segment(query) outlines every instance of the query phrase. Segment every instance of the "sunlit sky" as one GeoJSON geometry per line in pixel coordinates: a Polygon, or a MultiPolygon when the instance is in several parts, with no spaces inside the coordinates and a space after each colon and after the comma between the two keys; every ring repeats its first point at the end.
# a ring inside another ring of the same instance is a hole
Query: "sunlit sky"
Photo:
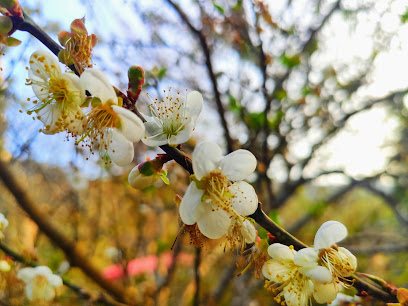
{"type": "MultiPolygon", "coordinates": [[[[331,169],[345,169],[346,173],[355,177],[370,175],[379,171],[384,167],[386,160],[393,152],[386,145],[395,140],[398,132],[398,120],[389,116],[385,107],[377,107],[351,118],[343,131],[318,152],[319,158],[314,161],[308,169],[307,173],[312,176],[318,168],[331,169]]],[[[390,41],[388,51],[378,55],[374,62],[374,71],[365,77],[372,84],[358,91],[354,99],[357,103],[371,97],[386,96],[389,92],[407,87],[408,83],[408,25],[401,26],[399,16],[405,12],[406,1],[394,1],[389,8],[384,6],[385,1],[378,1],[376,5],[378,10],[389,10],[381,21],[381,28],[386,31],[394,31],[399,28],[398,33],[390,41]]],[[[359,61],[363,61],[370,56],[375,28],[369,13],[361,15],[357,25],[348,22],[339,14],[333,16],[321,35],[323,39],[324,51],[315,54],[311,61],[319,61],[323,66],[334,63],[334,67],[342,71],[339,75],[345,82],[359,69],[359,61]]],[[[118,11],[107,10],[104,6],[98,6],[97,11],[93,5],[84,6],[80,1],[71,0],[68,6],[65,1],[56,0],[52,1],[29,0],[21,2],[32,9],[40,8],[44,18],[35,22],[42,26],[58,23],[61,29],[67,30],[73,19],[86,16],[89,33],[96,29],[106,37],[120,36],[124,33],[114,31],[120,27],[143,27],[139,20],[131,20],[126,7],[118,7],[122,1],[106,1],[117,3],[118,11]],[[104,26],[106,19],[110,20],[108,28],[104,26]]],[[[90,176],[98,176],[101,172],[86,166],[90,162],[83,161],[81,156],[76,156],[73,141],[66,141],[63,135],[46,136],[38,133],[39,123],[18,113],[19,106],[9,107],[7,114],[9,120],[16,131],[9,131],[6,135],[9,150],[14,153],[20,151],[16,144],[20,144],[35,136],[32,151],[37,160],[66,167],[73,158],[77,165],[86,169],[90,176]],[[52,137],[52,146],[47,145],[52,137]],[[22,137],[16,142],[15,137],[22,137]]],[[[26,62],[20,61],[16,66],[10,60],[28,56],[37,49],[46,49],[32,38],[25,50],[24,46],[29,38],[27,33],[16,33],[15,37],[23,40],[22,47],[8,50],[2,64],[4,77],[11,73],[14,80],[10,90],[23,99],[34,96],[30,89],[24,85],[26,62]]],[[[222,142],[218,137],[223,134],[219,126],[212,127],[213,131],[208,135],[208,128],[216,114],[206,105],[196,130],[199,140],[207,139],[222,142]]],[[[233,57],[229,54],[215,53],[218,55],[215,61],[215,68],[219,65],[233,65],[233,57]]],[[[308,146],[301,141],[295,145],[298,156],[308,154],[308,146]]],[[[97,45],[94,51],[96,55],[106,59],[113,55],[105,48],[100,50],[97,45]]],[[[280,8],[287,2],[271,0],[270,4],[274,14],[278,14],[280,8]]],[[[272,167],[269,172],[276,180],[281,180],[286,174],[274,172],[272,167]]],[[[355,1],[344,1],[344,6],[353,7],[355,1]]],[[[140,7],[152,4],[148,1],[139,1],[140,7]]],[[[189,12],[191,19],[200,13],[193,10],[189,12]]],[[[177,18],[168,7],[168,18],[177,18]]],[[[320,79],[320,75],[315,75],[310,78],[320,79]]],[[[307,7],[307,0],[303,3],[307,7]]],[[[102,67],[96,63],[98,69],[102,67]]],[[[111,76],[111,81],[116,79],[111,76]]]]}

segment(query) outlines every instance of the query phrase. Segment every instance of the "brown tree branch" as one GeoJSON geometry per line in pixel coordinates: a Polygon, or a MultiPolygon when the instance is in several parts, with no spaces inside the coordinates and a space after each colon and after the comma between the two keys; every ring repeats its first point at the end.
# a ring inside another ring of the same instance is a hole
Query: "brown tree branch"
{"type": "Polygon", "coordinates": [[[32,199],[30,195],[21,185],[14,176],[7,164],[0,160],[0,178],[4,185],[14,197],[17,203],[39,227],[41,231],[45,233],[55,245],[62,249],[71,265],[79,267],[84,273],[102,288],[120,302],[125,303],[130,303],[123,288],[117,284],[111,282],[103,277],[97,268],[92,263],[79,249],[76,244],[63,234],[39,208],[37,203],[32,199]]]}

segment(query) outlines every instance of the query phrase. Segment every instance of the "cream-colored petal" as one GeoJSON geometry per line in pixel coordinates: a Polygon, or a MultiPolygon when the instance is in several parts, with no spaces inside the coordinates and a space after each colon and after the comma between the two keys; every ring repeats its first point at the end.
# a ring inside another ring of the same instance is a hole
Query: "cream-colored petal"
{"type": "Polygon", "coordinates": [[[220,163],[220,167],[223,173],[229,180],[234,182],[243,180],[247,178],[251,174],[255,171],[257,163],[255,156],[250,152],[248,150],[244,150],[240,149],[233,152],[227,155],[221,159],[220,163]]]}
{"type": "Polygon", "coordinates": [[[244,238],[246,244],[247,243],[254,243],[256,238],[257,233],[255,228],[253,224],[248,220],[245,220],[241,228],[241,232],[244,238]]]}
{"type": "Polygon", "coordinates": [[[296,253],[296,251],[291,249],[287,246],[279,243],[272,243],[268,248],[268,253],[273,259],[278,260],[284,261],[293,262],[294,256],[296,253]]]}
{"type": "Polygon", "coordinates": [[[275,260],[272,259],[264,263],[263,267],[262,268],[262,273],[264,277],[271,281],[275,282],[279,282],[283,279],[281,278],[289,275],[290,269],[291,268],[287,265],[283,264],[279,261],[275,260]]]}
{"type": "Polygon", "coordinates": [[[340,256],[342,264],[339,268],[339,272],[340,272],[342,276],[347,277],[351,276],[355,271],[357,267],[357,258],[347,249],[342,247],[338,247],[338,252],[340,256]]]}
{"type": "Polygon", "coordinates": [[[230,191],[233,196],[232,201],[233,206],[237,213],[243,216],[247,216],[253,214],[256,210],[258,206],[258,198],[256,193],[253,187],[249,184],[243,181],[232,184],[229,188],[230,191]]]}
{"type": "Polygon", "coordinates": [[[314,283],[314,287],[313,296],[317,302],[321,304],[324,303],[328,303],[334,300],[336,297],[339,289],[337,284],[336,283],[322,284],[318,283],[314,283]]]}
{"type": "Polygon", "coordinates": [[[347,229],[342,223],[335,221],[327,221],[319,228],[315,236],[314,243],[314,248],[318,249],[331,247],[334,244],[344,239],[347,235],[347,229]]]}
{"type": "Polygon", "coordinates": [[[303,248],[296,253],[294,257],[294,263],[299,266],[306,267],[315,267],[317,264],[319,251],[317,249],[311,248],[303,248]]]}
{"type": "Polygon", "coordinates": [[[127,109],[112,104],[112,109],[119,115],[120,121],[120,127],[119,129],[123,135],[126,139],[132,142],[136,142],[140,140],[143,136],[145,132],[145,127],[142,120],[135,114],[127,109]]]}
{"type": "Polygon", "coordinates": [[[34,270],[34,268],[23,268],[19,270],[17,274],[17,277],[22,280],[27,284],[31,282],[35,275],[34,270]]]}
{"type": "Polygon", "coordinates": [[[60,126],[57,127],[55,124],[62,116],[61,112],[61,108],[57,105],[53,104],[49,104],[42,109],[37,112],[37,116],[41,117],[40,118],[39,120],[44,124],[44,129],[43,127],[42,132],[45,134],[54,134],[59,132],[63,130],[64,129],[60,126]]]}
{"type": "Polygon", "coordinates": [[[179,212],[182,221],[187,225],[191,225],[197,222],[196,210],[198,205],[203,205],[205,204],[200,202],[203,194],[203,191],[197,188],[195,182],[191,182],[180,204],[179,212]]]}
{"type": "Polygon", "coordinates": [[[216,143],[210,142],[202,142],[197,145],[194,150],[192,154],[192,164],[195,175],[197,179],[201,180],[201,178],[219,167],[219,162],[222,157],[222,152],[220,147],[216,143]]]}
{"type": "Polygon", "coordinates": [[[33,53],[30,58],[30,71],[37,77],[41,79],[46,80],[51,77],[55,77],[60,76],[61,72],[58,61],[54,55],[46,51],[42,50],[38,50],[33,53]],[[48,65],[48,69],[44,67],[47,67],[44,65],[48,65]]]}
{"type": "Polygon", "coordinates": [[[316,266],[312,268],[308,267],[303,267],[299,268],[299,271],[304,275],[310,278],[315,281],[319,282],[320,283],[327,284],[333,281],[333,277],[330,271],[326,268],[322,266],[318,266],[316,263],[316,266]]]}
{"type": "Polygon", "coordinates": [[[63,285],[63,283],[62,279],[59,275],[51,274],[53,275],[49,275],[47,278],[50,284],[54,287],[58,287],[63,285]]]}
{"type": "Polygon", "coordinates": [[[208,203],[203,203],[197,207],[200,209],[196,211],[197,217],[197,223],[198,227],[203,235],[211,239],[217,239],[221,237],[226,234],[231,223],[229,216],[223,209],[217,208],[213,210],[212,206],[208,203]]]}
{"type": "Polygon", "coordinates": [[[119,166],[123,167],[129,164],[133,161],[134,153],[133,143],[129,141],[119,132],[115,128],[111,132],[111,141],[108,145],[108,154],[112,161],[119,166]]]}
{"type": "Polygon", "coordinates": [[[175,145],[184,143],[188,141],[190,139],[193,132],[194,127],[194,123],[191,121],[184,127],[185,128],[176,134],[178,135],[173,135],[168,139],[168,143],[171,145],[175,145]]]}
{"type": "Polygon", "coordinates": [[[163,131],[163,127],[159,125],[156,121],[148,119],[151,117],[145,116],[145,119],[147,119],[147,122],[144,122],[145,130],[145,134],[143,138],[141,139],[143,143],[149,146],[158,146],[168,144],[167,134],[166,136],[163,131]]]}
{"type": "Polygon", "coordinates": [[[86,69],[81,75],[80,79],[84,86],[86,90],[88,90],[93,96],[97,97],[104,103],[109,101],[114,104],[118,103],[116,94],[113,88],[106,75],[101,70],[95,69],[86,69]]]}
{"type": "Polygon", "coordinates": [[[194,126],[197,119],[202,109],[203,105],[203,99],[201,94],[197,91],[193,91],[187,95],[186,104],[186,109],[188,114],[192,120],[194,126]]]}

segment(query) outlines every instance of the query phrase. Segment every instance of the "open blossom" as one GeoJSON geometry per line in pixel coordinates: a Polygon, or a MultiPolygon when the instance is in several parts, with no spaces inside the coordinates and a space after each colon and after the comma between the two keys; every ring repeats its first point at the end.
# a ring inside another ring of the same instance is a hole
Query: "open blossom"
{"type": "Polygon", "coordinates": [[[33,53],[30,58],[29,77],[26,84],[31,86],[38,100],[33,100],[34,107],[27,114],[36,113],[36,118],[40,120],[45,126],[41,131],[47,134],[54,134],[62,131],[67,130],[75,136],[82,134],[83,130],[83,121],[84,115],[80,107],[85,99],[85,90],[80,81],[79,77],[71,73],[61,73],[59,65],[53,55],[45,51],[40,50],[33,53]]]}
{"type": "Polygon", "coordinates": [[[288,247],[279,243],[273,243],[268,248],[268,253],[272,258],[263,265],[262,272],[264,277],[268,279],[265,286],[275,294],[275,300],[283,305],[294,306],[303,306],[311,304],[312,295],[318,303],[323,303],[331,301],[331,296],[327,296],[327,290],[331,290],[334,285],[331,283],[333,279],[329,271],[325,268],[320,266],[315,269],[315,278],[311,278],[305,275],[308,269],[297,265],[294,259],[297,253],[292,246],[288,247]]]}
{"type": "Polygon", "coordinates": [[[350,276],[355,272],[357,265],[357,258],[349,251],[342,247],[333,246],[334,244],[344,239],[347,235],[347,229],[342,223],[335,221],[327,221],[320,227],[315,236],[313,248],[305,248],[299,251],[295,257],[295,263],[303,267],[302,273],[313,278],[318,274],[318,270],[313,270],[323,267],[327,268],[330,272],[333,278],[333,282],[334,286],[326,288],[326,292],[327,296],[331,295],[331,301],[335,298],[339,290],[339,283],[346,287],[350,287],[350,281],[345,278],[350,276]]]}
{"type": "Polygon", "coordinates": [[[48,267],[44,266],[39,266],[35,268],[23,268],[18,272],[17,277],[25,282],[26,286],[25,290],[27,298],[30,300],[53,300],[55,296],[55,289],[63,284],[61,277],[52,273],[52,272],[48,267]]]}
{"type": "Polygon", "coordinates": [[[1,213],[0,214],[0,239],[4,238],[4,235],[2,231],[3,230],[8,226],[8,221],[5,216],[1,213]]]}
{"type": "Polygon", "coordinates": [[[177,95],[173,94],[170,89],[169,89],[165,98],[161,100],[155,99],[154,102],[151,98],[151,103],[149,106],[151,116],[145,116],[146,122],[144,123],[146,130],[145,135],[142,140],[146,145],[153,146],[158,146],[166,144],[175,145],[186,142],[191,136],[195,126],[197,118],[202,109],[203,101],[202,95],[196,91],[191,92],[187,96],[183,96],[177,91],[177,95]]]}
{"type": "Polygon", "coordinates": [[[87,69],[82,74],[80,79],[85,88],[95,97],[92,110],[87,115],[86,131],[83,137],[80,141],[87,137],[91,140],[91,144],[87,144],[92,148],[92,144],[98,144],[100,152],[107,153],[111,160],[116,164],[120,166],[124,166],[132,162],[134,155],[133,142],[139,141],[144,133],[144,126],[142,120],[132,112],[118,105],[118,99],[112,86],[103,72],[95,69],[87,69]]]}
{"type": "Polygon", "coordinates": [[[180,204],[180,217],[185,224],[190,225],[197,223],[199,229],[203,235],[211,239],[217,239],[227,234],[232,246],[237,242],[254,242],[256,235],[255,229],[251,222],[243,217],[254,213],[258,205],[258,199],[254,189],[251,185],[243,181],[255,170],[257,161],[253,154],[246,150],[237,150],[223,157],[220,147],[216,144],[211,142],[205,142],[197,145],[192,155],[192,163],[195,174],[180,204]]]}
{"type": "Polygon", "coordinates": [[[93,34],[89,35],[86,28],[84,24],[84,18],[80,19],[75,19],[71,24],[71,33],[66,32],[68,31],[63,31],[58,34],[59,41],[65,48],[60,51],[58,55],[60,61],[68,65],[74,65],[77,70],[78,70],[81,74],[84,68],[92,67],[92,63],[91,58],[92,54],[92,50],[95,46],[97,42],[97,37],[93,34]]]}

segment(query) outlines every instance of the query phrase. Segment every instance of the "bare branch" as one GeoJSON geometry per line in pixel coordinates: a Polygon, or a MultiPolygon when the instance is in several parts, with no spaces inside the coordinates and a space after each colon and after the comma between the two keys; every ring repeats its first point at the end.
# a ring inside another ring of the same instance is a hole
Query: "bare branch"
{"type": "Polygon", "coordinates": [[[181,8],[172,1],[168,0],[167,1],[177,12],[182,20],[187,26],[194,35],[198,38],[206,60],[205,64],[211,81],[214,93],[216,105],[220,116],[222,126],[224,130],[224,137],[226,141],[227,145],[228,152],[233,152],[233,143],[230,134],[228,125],[225,116],[225,112],[224,107],[222,103],[220,93],[218,87],[218,82],[213,69],[211,58],[211,52],[209,46],[207,42],[206,37],[202,31],[195,28],[190,21],[186,15],[181,9],[181,8]]]}

